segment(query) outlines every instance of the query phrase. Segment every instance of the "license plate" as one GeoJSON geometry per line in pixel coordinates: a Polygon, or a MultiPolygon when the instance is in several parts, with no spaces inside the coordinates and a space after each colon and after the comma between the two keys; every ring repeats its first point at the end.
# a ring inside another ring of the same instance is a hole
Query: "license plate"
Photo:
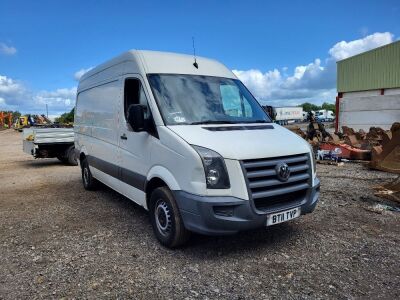
{"type": "Polygon", "coordinates": [[[284,222],[291,220],[300,216],[300,211],[301,213],[300,207],[299,207],[276,213],[268,215],[267,218],[267,226],[269,226],[284,222]]]}

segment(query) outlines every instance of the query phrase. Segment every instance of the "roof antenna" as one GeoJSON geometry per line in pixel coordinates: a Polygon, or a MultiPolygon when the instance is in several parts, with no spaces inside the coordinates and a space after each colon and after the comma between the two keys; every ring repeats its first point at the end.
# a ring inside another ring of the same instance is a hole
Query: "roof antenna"
{"type": "Polygon", "coordinates": [[[197,62],[196,59],[195,44],[195,40],[193,36],[192,39],[193,45],[193,49],[194,61],[193,66],[198,69],[198,67],[199,67],[197,62]]]}

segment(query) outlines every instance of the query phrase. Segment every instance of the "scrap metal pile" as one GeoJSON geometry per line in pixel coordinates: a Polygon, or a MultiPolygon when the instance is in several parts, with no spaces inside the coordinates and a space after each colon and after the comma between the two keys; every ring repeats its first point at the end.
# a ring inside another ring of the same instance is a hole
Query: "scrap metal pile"
{"type": "Polygon", "coordinates": [[[388,172],[399,173],[400,175],[400,123],[396,122],[391,127],[391,131],[383,132],[381,136],[382,140],[380,145],[373,146],[371,152],[371,159],[370,166],[373,168],[388,172]]]}
{"type": "Polygon", "coordinates": [[[333,151],[340,154],[341,158],[352,160],[361,160],[370,161],[368,165],[372,168],[394,173],[400,173],[400,123],[397,122],[392,125],[390,130],[386,131],[378,127],[371,127],[367,133],[363,130],[355,131],[354,129],[344,126],[342,128],[342,132],[333,133],[331,134],[326,131],[323,124],[311,120],[305,133],[298,127],[288,128],[299,135],[310,143],[316,151],[328,153],[333,151]]]}
{"type": "Polygon", "coordinates": [[[400,203],[400,175],[398,178],[391,182],[381,185],[373,187],[376,191],[375,195],[384,198],[400,203]]]}

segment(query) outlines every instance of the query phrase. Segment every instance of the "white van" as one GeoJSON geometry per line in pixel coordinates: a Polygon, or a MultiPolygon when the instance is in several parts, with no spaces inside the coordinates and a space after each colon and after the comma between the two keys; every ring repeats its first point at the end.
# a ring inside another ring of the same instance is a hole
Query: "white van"
{"type": "Polygon", "coordinates": [[[193,56],[170,53],[131,50],[89,71],[81,78],[78,89],[75,116],[75,145],[82,172],[83,186],[88,190],[94,189],[98,180],[149,210],[154,233],[162,244],[169,247],[177,247],[187,240],[190,232],[212,235],[232,234],[245,230],[277,224],[313,211],[319,198],[319,181],[316,177],[314,156],[307,142],[288,130],[272,122],[254,97],[228,68],[214,60],[199,57],[195,63],[193,56]]]}
{"type": "Polygon", "coordinates": [[[335,118],[335,114],[330,110],[318,110],[315,115],[318,119],[319,121],[324,122],[330,122],[334,120],[335,118]]]}

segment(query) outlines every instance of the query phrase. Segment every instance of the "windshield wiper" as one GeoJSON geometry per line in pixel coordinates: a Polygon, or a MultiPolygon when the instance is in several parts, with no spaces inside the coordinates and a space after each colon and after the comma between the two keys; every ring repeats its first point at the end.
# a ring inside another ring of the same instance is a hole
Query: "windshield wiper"
{"type": "Polygon", "coordinates": [[[237,122],[228,121],[216,120],[206,120],[204,121],[193,122],[189,124],[191,125],[208,124],[237,124],[237,122]]]}

